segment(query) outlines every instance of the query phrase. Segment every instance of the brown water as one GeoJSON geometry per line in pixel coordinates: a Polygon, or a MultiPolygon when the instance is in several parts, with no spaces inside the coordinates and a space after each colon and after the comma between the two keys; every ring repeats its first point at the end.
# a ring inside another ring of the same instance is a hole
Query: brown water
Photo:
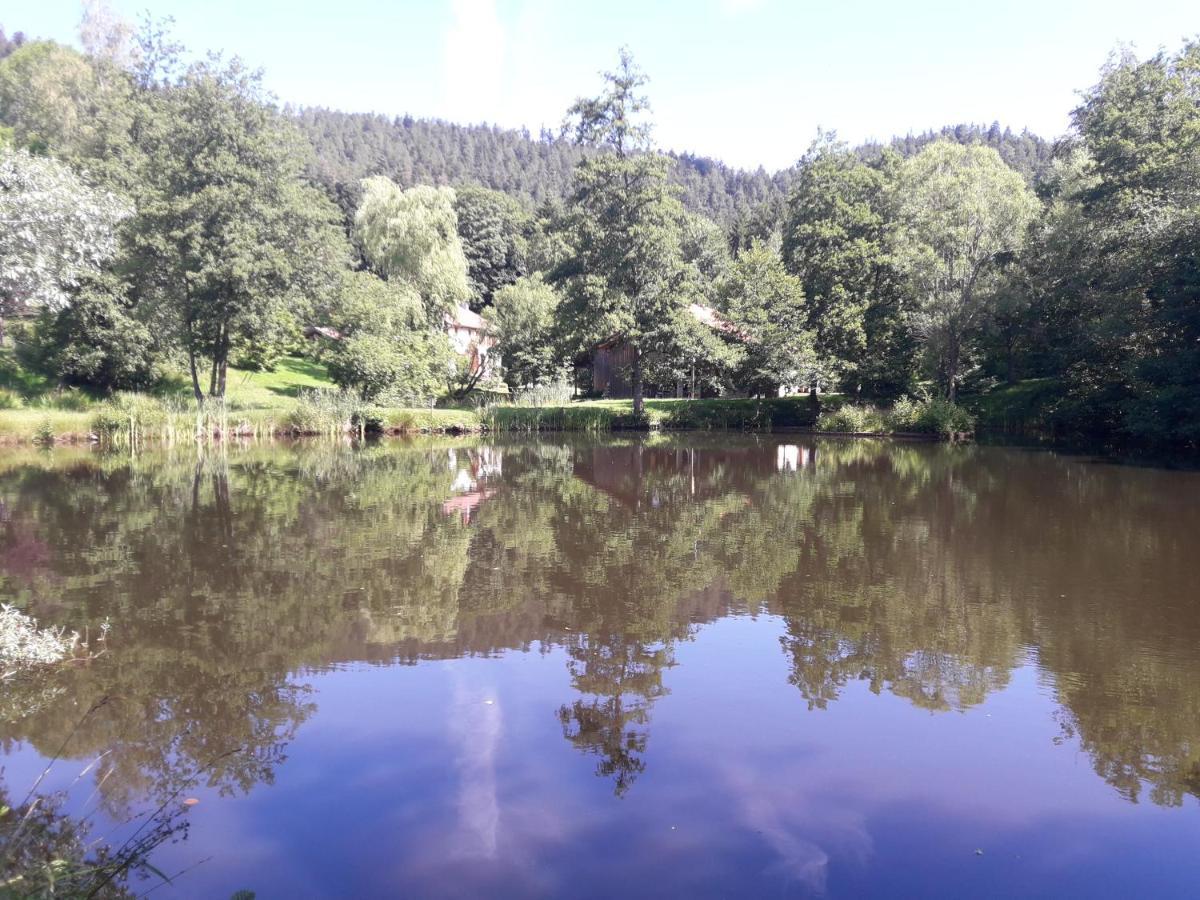
{"type": "Polygon", "coordinates": [[[48,623],[113,627],[105,652],[90,664],[0,686],[0,738],[10,803],[63,746],[45,787],[67,790],[66,813],[91,817],[97,835],[121,836],[131,815],[192,797],[187,837],[154,852],[159,869],[188,872],[153,896],[225,897],[242,888],[263,897],[1196,896],[1200,866],[1200,474],[1116,466],[1047,453],[985,448],[719,435],[638,440],[440,441],[346,447],[317,444],[123,456],[9,451],[0,461],[0,593],[48,623]]]}

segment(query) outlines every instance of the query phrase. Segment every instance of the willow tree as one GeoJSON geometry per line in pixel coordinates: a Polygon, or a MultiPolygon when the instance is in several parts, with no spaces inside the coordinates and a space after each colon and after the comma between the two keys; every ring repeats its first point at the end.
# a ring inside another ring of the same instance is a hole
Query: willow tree
{"type": "Polygon", "coordinates": [[[419,186],[404,191],[386,177],[374,177],[363,180],[363,197],[355,217],[355,234],[369,263],[383,278],[415,290],[423,300],[431,322],[439,324],[441,314],[451,311],[455,305],[466,303],[470,296],[467,262],[458,232],[454,190],[446,187],[419,186]]]}
{"type": "Polygon", "coordinates": [[[938,140],[904,163],[900,173],[902,233],[900,255],[915,295],[914,325],[936,365],[948,398],[954,402],[970,344],[987,317],[1003,264],[1021,248],[1027,226],[1038,210],[1038,201],[1017,172],[1007,166],[994,149],[981,145],[966,146],[938,140]]]}
{"type": "Polygon", "coordinates": [[[616,71],[604,74],[606,87],[598,97],[579,99],[568,112],[576,141],[597,147],[601,151],[584,158],[576,167],[570,219],[575,255],[567,265],[572,313],[580,332],[595,340],[616,337],[627,343],[633,354],[631,377],[635,415],[643,415],[646,355],[667,352],[673,347],[688,295],[689,276],[681,248],[684,213],[675,187],[668,182],[668,160],[652,152],[649,123],[643,119],[650,106],[640,91],[647,81],[627,50],[622,50],[616,71]]]}

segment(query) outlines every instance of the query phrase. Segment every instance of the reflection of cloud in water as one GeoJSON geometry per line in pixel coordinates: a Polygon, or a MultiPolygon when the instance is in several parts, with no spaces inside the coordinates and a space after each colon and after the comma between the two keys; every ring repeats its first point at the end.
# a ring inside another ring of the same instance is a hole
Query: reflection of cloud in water
{"type": "Polygon", "coordinates": [[[460,778],[458,800],[459,820],[454,850],[461,855],[494,858],[497,854],[499,819],[495,765],[502,725],[501,708],[491,687],[472,688],[465,684],[461,672],[454,667],[454,702],[449,725],[452,742],[457,746],[456,764],[460,778]]]}
{"type": "Polygon", "coordinates": [[[775,867],[788,879],[802,883],[813,891],[824,891],[831,853],[865,862],[872,849],[872,841],[859,814],[842,809],[829,809],[814,792],[803,786],[803,773],[794,770],[790,772],[745,765],[726,766],[723,775],[729,786],[729,796],[736,798],[737,814],[745,826],[756,832],[779,857],[775,867]]]}

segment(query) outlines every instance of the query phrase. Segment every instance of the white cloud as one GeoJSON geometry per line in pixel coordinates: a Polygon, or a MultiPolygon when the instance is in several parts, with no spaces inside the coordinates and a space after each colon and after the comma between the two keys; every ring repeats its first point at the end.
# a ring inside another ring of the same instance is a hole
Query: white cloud
{"type": "Polygon", "coordinates": [[[504,28],[497,13],[495,0],[451,0],[453,21],[446,35],[445,54],[445,93],[443,117],[453,121],[465,122],[496,121],[503,104],[503,73],[506,37],[504,28]]]}

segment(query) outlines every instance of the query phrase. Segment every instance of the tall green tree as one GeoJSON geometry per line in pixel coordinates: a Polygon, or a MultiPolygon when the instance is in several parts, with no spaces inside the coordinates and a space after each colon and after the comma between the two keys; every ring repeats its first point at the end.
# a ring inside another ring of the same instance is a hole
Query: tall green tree
{"type": "Polygon", "coordinates": [[[63,383],[107,390],[136,390],[148,388],[153,380],[158,343],[149,328],[134,316],[134,305],[124,284],[110,272],[101,271],[83,275],[70,293],[69,303],[64,308],[43,310],[36,324],[17,345],[18,358],[29,367],[63,383]]]}
{"type": "Polygon", "coordinates": [[[904,163],[901,172],[901,215],[904,227],[900,250],[915,298],[914,323],[948,399],[955,402],[962,374],[974,341],[990,310],[1002,264],[1021,249],[1027,226],[1038,210],[1038,202],[1020,175],[1006,165],[994,149],[979,145],[966,146],[938,140],[904,163]]]}
{"type": "Polygon", "coordinates": [[[824,373],[816,352],[814,337],[807,329],[807,313],[802,284],[799,278],[787,272],[778,254],[762,243],[757,242],[739,254],[720,290],[721,307],[738,329],[746,351],[738,375],[739,384],[757,392],[771,393],[780,387],[800,388],[812,383],[824,373]]]}
{"type": "Polygon", "coordinates": [[[911,381],[913,352],[904,315],[906,294],[895,254],[894,237],[897,228],[895,180],[898,158],[886,151],[871,165],[829,133],[816,141],[800,163],[788,200],[783,229],[782,254],[788,270],[801,279],[806,300],[807,326],[814,334],[818,353],[831,364],[846,387],[884,396],[902,394],[911,381]]]}
{"type": "Polygon", "coordinates": [[[15,144],[38,153],[49,153],[85,173],[94,181],[121,192],[130,193],[140,170],[134,137],[146,109],[136,89],[131,72],[107,56],[92,57],[52,42],[28,43],[0,63],[0,122],[10,130],[15,144]]]}
{"type": "Polygon", "coordinates": [[[632,377],[634,415],[644,414],[645,370],[647,355],[669,352],[680,324],[688,277],[681,247],[683,209],[667,177],[667,160],[651,151],[649,123],[644,119],[650,105],[641,90],[648,80],[623,48],[616,71],[604,73],[605,89],[597,97],[579,99],[568,112],[576,140],[600,149],[577,164],[575,189],[571,199],[571,225],[575,254],[569,265],[569,296],[576,327],[592,341],[617,336],[630,346],[633,352],[632,377]]]}
{"type": "Polygon", "coordinates": [[[259,78],[234,61],[225,65],[215,60],[190,66],[182,77],[155,92],[155,119],[140,138],[146,154],[137,214],[131,222],[128,261],[139,295],[164,328],[169,326],[187,355],[194,395],[201,404],[206,395],[201,379],[201,366],[209,364],[207,395],[223,399],[230,353],[240,342],[253,346],[258,337],[322,290],[332,289],[349,253],[331,202],[301,179],[304,158],[297,134],[269,104],[259,78]]]}
{"type": "Polygon", "coordinates": [[[1200,42],[1191,41],[1175,54],[1161,52],[1143,62],[1128,54],[1113,61],[1073,115],[1074,126],[1090,156],[1092,184],[1077,195],[1094,247],[1090,284],[1093,306],[1086,320],[1089,324],[1067,370],[1068,389],[1081,396],[1106,396],[1117,401],[1120,431],[1143,442],[1200,446],[1200,178],[1200,42]]]}
{"type": "Polygon", "coordinates": [[[387,282],[370,272],[357,271],[344,273],[336,305],[327,318],[340,337],[325,355],[332,380],[340,386],[357,391],[364,400],[388,399],[397,402],[426,402],[437,396],[444,384],[453,359],[445,331],[428,327],[423,301],[416,291],[403,283],[387,282]]]}
{"type": "Polygon", "coordinates": [[[495,294],[500,288],[515,282],[527,272],[527,232],[532,225],[531,216],[516,198],[498,191],[474,185],[456,188],[454,204],[457,220],[457,228],[467,262],[468,278],[472,293],[470,305],[475,312],[492,304],[495,294]]]}
{"type": "Polygon", "coordinates": [[[498,354],[503,364],[505,381],[514,391],[550,381],[564,370],[556,337],[557,313],[561,298],[557,290],[539,276],[526,276],[496,291],[492,306],[484,315],[494,332],[497,343],[493,352],[498,354]]]}
{"type": "Polygon", "coordinates": [[[27,151],[0,148],[0,338],[3,334],[3,317],[22,307],[49,307],[57,310],[69,304],[72,290],[84,275],[98,271],[117,251],[117,227],[132,212],[127,200],[91,186],[67,166],[52,158],[31,156],[27,151]]]}

